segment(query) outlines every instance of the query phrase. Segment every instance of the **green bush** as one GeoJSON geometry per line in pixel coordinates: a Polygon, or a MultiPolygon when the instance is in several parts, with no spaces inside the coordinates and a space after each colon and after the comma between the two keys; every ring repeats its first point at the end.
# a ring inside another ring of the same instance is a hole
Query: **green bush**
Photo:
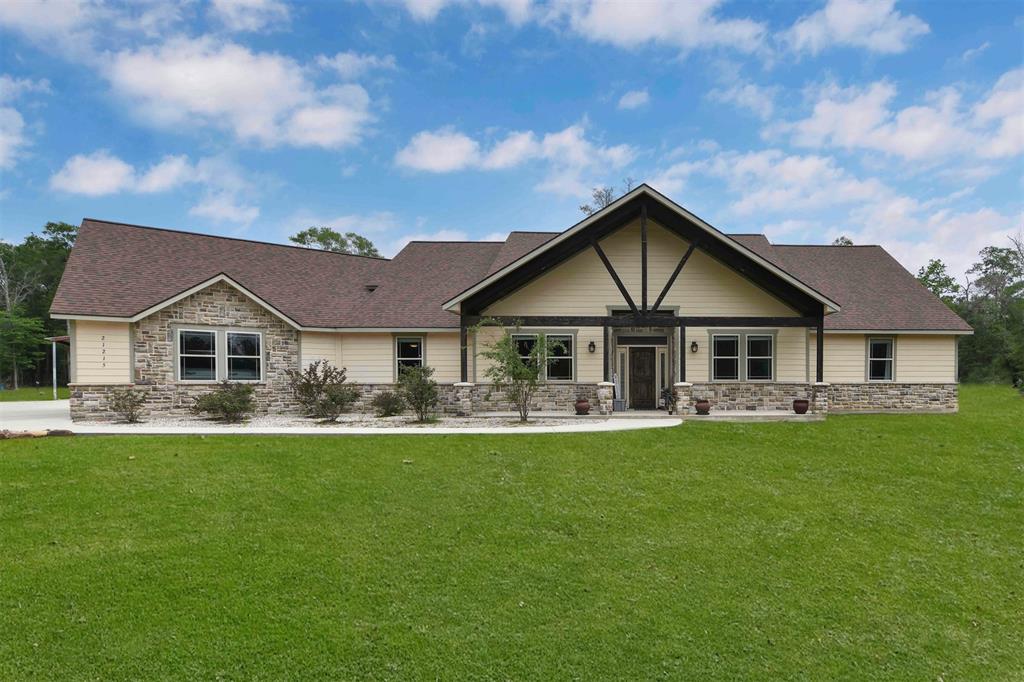
{"type": "Polygon", "coordinates": [[[254,387],[246,384],[229,383],[224,381],[214,391],[196,398],[192,410],[196,414],[207,413],[221,420],[232,423],[240,422],[245,417],[251,414],[254,408],[254,387]]]}
{"type": "Polygon", "coordinates": [[[332,365],[324,360],[316,360],[303,371],[287,370],[290,387],[295,398],[307,416],[322,420],[334,420],[351,406],[359,397],[359,389],[346,383],[346,370],[332,365]]]}
{"type": "Polygon", "coordinates": [[[375,395],[371,403],[377,417],[390,417],[400,414],[405,408],[405,402],[399,394],[392,391],[384,391],[375,395]]]}
{"type": "Polygon", "coordinates": [[[433,415],[439,400],[439,392],[437,383],[432,377],[435,370],[431,367],[412,367],[403,369],[398,378],[398,386],[400,395],[416,414],[418,422],[423,422],[433,415]]]}
{"type": "Polygon", "coordinates": [[[129,423],[136,423],[140,421],[142,407],[146,402],[148,395],[145,391],[137,390],[133,388],[112,391],[110,401],[110,409],[116,413],[129,423]]]}

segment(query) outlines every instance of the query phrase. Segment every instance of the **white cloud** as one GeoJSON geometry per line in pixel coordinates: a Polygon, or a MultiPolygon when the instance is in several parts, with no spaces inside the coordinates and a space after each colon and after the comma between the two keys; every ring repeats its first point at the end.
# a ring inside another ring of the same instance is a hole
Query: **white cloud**
{"type": "Polygon", "coordinates": [[[316,61],[319,66],[334,70],[342,78],[346,80],[356,79],[371,71],[378,70],[393,70],[397,68],[395,57],[391,55],[380,56],[368,54],[362,54],[351,51],[337,53],[332,57],[321,55],[317,57],[316,61]]]}
{"type": "Polygon", "coordinates": [[[895,0],[829,0],[824,8],[799,19],[784,37],[792,49],[816,54],[828,48],[837,46],[856,47],[883,54],[894,54],[906,51],[915,38],[927,34],[930,30],[927,24],[915,15],[904,15],[894,8],[895,0]]]}
{"type": "Polygon", "coordinates": [[[531,131],[514,131],[485,151],[479,142],[451,127],[417,133],[395,156],[396,165],[414,170],[438,173],[454,172],[474,168],[489,170],[509,169],[531,161],[544,161],[548,169],[546,177],[537,185],[537,189],[559,194],[572,195],[584,194],[589,190],[582,175],[627,166],[635,157],[635,150],[628,145],[602,146],[587,139],[583,124],[575,124],[560,131],[539,136],[531,131]]]}
{"type": "Polygon", "coordinates": [[[228,131],[240,140],[269,146],[287,145],[338,148],[357,143],[372,119],[369,94],[359,85],[347,84],[318,89],[307,77],[303,68],[293,60],[276,53],[258,53],[238,44],[205,38],[175,38],[159,46],[122,51],[110,57],[107,74],[115,90],[131,102],[140,119],[160,127],[209,125],[228,131]]]}
{"type": "Polygon", "coordinates": [[[70,158],[59,171],[50,178],[50,188],[64,192],[92,196],[100,196],[125,191],[135,186],[135,171],[133,167],[119,158],[113,156],[104,149],[88,155],[76,155],[70,158]]]}
{"type": "Polygon", "coordinates": [[[287,5],[277,0],[211,0],[210,13],[230,31],[259,31],[288,23],[290,15],[287,5]]]}
{"type": "Polygon", "coordinates": [[[628,110],[637,109],[646,106],[650,101],[649,93],[646,89],[629,91],[622,95],[618,102],[618,109],[623,110],[628,110]]]}
{"type": "Polygon", "coordinates": [[[717,102],[732,104],[742,109],[749,110],[763,120],[770,119],[774,110],[774,99],[778,91],[778,87],[766,87],[747,82],[738,82],[728,87],[711,89],[708,94],[708,98],[717,102]]]}
{"type": "Polygon", "coordinates": [[[519,25],[525,23],[531,16],[533,12],[533,0],[474,0],[422,0],[398,0],[415,19],[422,21],[433,21],[441,11],[450,6],[459,5],[474,5],[499,9],[512,24],[519,25]]]}
{"type": "Polygon", "coordinates": [[[1005,73],[990,91],[972,108],[963,107],[961,92],[949,86],[929,93],[922,103],[900,109],[890,106],[897,95],[896,87],[888,81],[879,81],[864,87],[840,88],[831,84],[820,91],[810,116],[798,121],[771,126],[765,131],[767,138],[787,133],[794,144],[811,148],[834,147],[846,149],[866,149],[911,160],[935,159],[955,154],[975,155],[986,158],[998,158],[1016,155],[1024,151],[1024,68],[1005,73]]]}
{"type": "Polygon", "coordinates": [[[96,4],[87,0],[37,0],[33,1],[0,2],[0,26],[21,32],[31,39],[40,40],[58,36],[67,36],[80,30],[93,20],[99,14],[96,4]]]}
{"type": "Polygon", "coordinates": [[[32,142],[27,125],[21,113],[12,106],[2,106],[10,103],[27,94],[47,94],[51,92],[49,82],[45,80],[35,80],[12,77],[3,73],[0,77],[0,169],[8,169],[14,167],[18,159],[32,142]]]}
{"type": "Polygon", "coordinates": [[[974,48],[971,48],[964,51],[961,56],[961,61],[966,62],[971,61],[979,56],[990,48],[992,44],[988,41],[986,41],[974,48]]]}
{"type": "Polygon", "coordinates": [[[187,157],[183,155],[177,156],[167,156],[158,163],[148,169],[144,174],[140,176],[135,184],[135,191],[142,193],[153,193],[167,191],[190,181],[196,174],[196,170],[190,163],[187,157]]]}
{"type": "Polygon", "coordinates": [[[205,196],[188,211],[190,215],[208,218],[216,222],[231,222],[243,224],[249,224],[259,216],[261,210],[257,207],[246,205],[239,202],[235,196],[227,192],[216,192],[205,196]]]}

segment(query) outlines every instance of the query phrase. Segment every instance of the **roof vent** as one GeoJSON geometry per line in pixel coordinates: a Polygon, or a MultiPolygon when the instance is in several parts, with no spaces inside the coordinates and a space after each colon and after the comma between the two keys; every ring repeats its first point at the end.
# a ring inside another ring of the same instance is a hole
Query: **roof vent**
{"type": "Polygon", "coordinates": [[[364,284],[364,289],[368,292],[372,293],[373,292],[377,289],[379,285],[375,284],[366,284],[365,286],[364,284]]]}

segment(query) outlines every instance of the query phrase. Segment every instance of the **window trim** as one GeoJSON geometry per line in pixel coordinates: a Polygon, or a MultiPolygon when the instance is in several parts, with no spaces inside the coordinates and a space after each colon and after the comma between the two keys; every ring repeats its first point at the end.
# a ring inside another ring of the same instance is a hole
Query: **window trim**
{"type": "Polygon", "coordinates": [[[743,379],[743,371],[744,355],[743,351],[744,341],[744,335],[739,332],[720,332],[711,334],[710,363],[710,372],[709,377],[711,382],[741,382],[743,379]],[[736,378],[728,378],[720,379],[715,376],[715,359],[732,359],[734,358],[737,360],[737,367],[736,378]],[[725,338],[730,337],[736,339],[737,349],[735,356],[716,355],[715,346],[715,340],[720,337],[725,338]]]}
{"type": "Polygon", "coordinates": [[[209,328],[180,327],[174,329],[175,339],[175,356],[174,361],[176,382],[190,384],[214,384],[219,382],[220,373],[219,350],[220,346],[218,330],[209,328]],[[182,375],[181,361],[182,357],[214,357],[214,379],[185,379],[182,375]],[[182,349],[181,334],[190,332],[195,333],[212,334],[214,341],[213,355],[183,354],[182,349]]]}
{"type": "Polygon", "coordinates": [[[264,336],[262,332],[257,330],[253,331],[237,329],[224,329],[224,351],[225,355],[224,374],[224,380],[234,383],[239,383],[258,384],[263,382],[265,377],[265,367],[264,336]],[[250,358],[258,356],[242,356],[230,354],[230,345],[227,337],[231,334],[257,336],[259,340],[259,378],[254,380],[252,379],[230,379],[230,358],[250,358]]]}
{"type": "Polygon", "coordinates": [[[896,336],[867,336],[865,347],[865,380],[869,383],[896,383],[896,336]],[[874,358],[874,360],[883,360],[889,362],[890,366],[890,378],[886,379],[875,379],[871,378],[871,363],[873,359],[871,356],[871,347],[872,343],[877,341],[889,341],[890,353],[890,358],[874,358]]]}
{"type": "Polygon", "coordinates": [[[570,360],[572,372],[569,379],[560,378],[552,379],[549,375],[549,362],[551,358],[548,357],[545,349],[544,377],[546,382],[563,383],[570,383],[576,381],[576,335],[572,333],[545,333],[546,338],[565,338],[569,339],[570,345],[569,354],[566,356],[554,356],[559,359],[566,359],[570,360]]]}
{"type": "Polygon", "coordinates": [[[710,328],[706,330],[708,347],[707,354],[708,382],[737,383],[749,382],[754,383],[778,383],[778,328],[726,328],[710,328]],[[748,378],[747,357],[747,344],[746,340],[748,336],[761,337],[772,337],[772,379],[752,379],[748,378]],[[714,340],[715,336],[739,336],[739,360],[738,379],[714,379],[714,357],[724,358],[733,356],[714,356],[714,340]]]}
{"type": "Polygon", "coordinates": [[[743,340],[743,372],[744,380],[749,382],[766,383],[770,383],[776,381],[776,368],[775,351],[776,339],[774,334],[762,333],[745,333],[743,340]],[[770,377],[766,379],[762,378],[749,378],[749,363],[750,359],[770,359],[771,367],[770,377]],[[770,341],[771,347],[771,354],[768,356],[751,356],[749,353],[749,339],[752,338],[766,338],[770,341]]]}
{"type": "Polygon", "coordinates": [[[418,359],[420,363],[419,367],[423,368],[427,367],[427,340],[426,335],[413,335],[395,334],[393,344],[393,380],[397,382],[400,372],[400,365],[399,360],[415,360],[415,358],[399,358],[399,347],[400,341],[418,341],[420,345],[420,356],[418,359]]]}

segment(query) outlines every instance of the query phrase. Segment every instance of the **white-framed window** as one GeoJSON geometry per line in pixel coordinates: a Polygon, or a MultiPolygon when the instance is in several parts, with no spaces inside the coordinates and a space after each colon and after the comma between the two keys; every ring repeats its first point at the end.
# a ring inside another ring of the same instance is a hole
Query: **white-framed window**
{"type": "Polygon", "coordinates": [[[868,338],[868,381],[894,381],[894,340],[890,337],[885,338],[868,338]]]}
{"type": "Polygon", "coordinates": [[[179,371],[179,381],[216,381],[218,376],[217,355],[217,335],[215,331],[209,330],[196,330],[182,329],[178,331],[179,371]]]}
{"type": "Polygon", "coordinates": [[[258,332],[236,332],[226,331],[227,374],[226,378],[230,381],[261,381],[263,377],[262,334],[258,332]]]}
{"type": "Polygon", "coordinates": [[[574,352],[572,335],[562,335],[552,334],[547,336],[549,347],[546,360],[547,381],[572,381],[574,377],[574,352]]]}
{"type": "Polygon", "coordinates": [[[746,381],[771,381],[773,377],[773,345],[774,337],[771,335],[750,334],[746,335],[746,381]]]}
{"type": "Polygon", "coordinates": [[[738,334],[717,334],[712,336],[712,381],[738,381],[740,366],[740,338],[738,334]]]}
{"type": "Polygon", "coordinates": [[[397,375],[410,368],[422,368],[424,365],[424,342],[423,337],[396,337],[396,369],[397,375]]]}

